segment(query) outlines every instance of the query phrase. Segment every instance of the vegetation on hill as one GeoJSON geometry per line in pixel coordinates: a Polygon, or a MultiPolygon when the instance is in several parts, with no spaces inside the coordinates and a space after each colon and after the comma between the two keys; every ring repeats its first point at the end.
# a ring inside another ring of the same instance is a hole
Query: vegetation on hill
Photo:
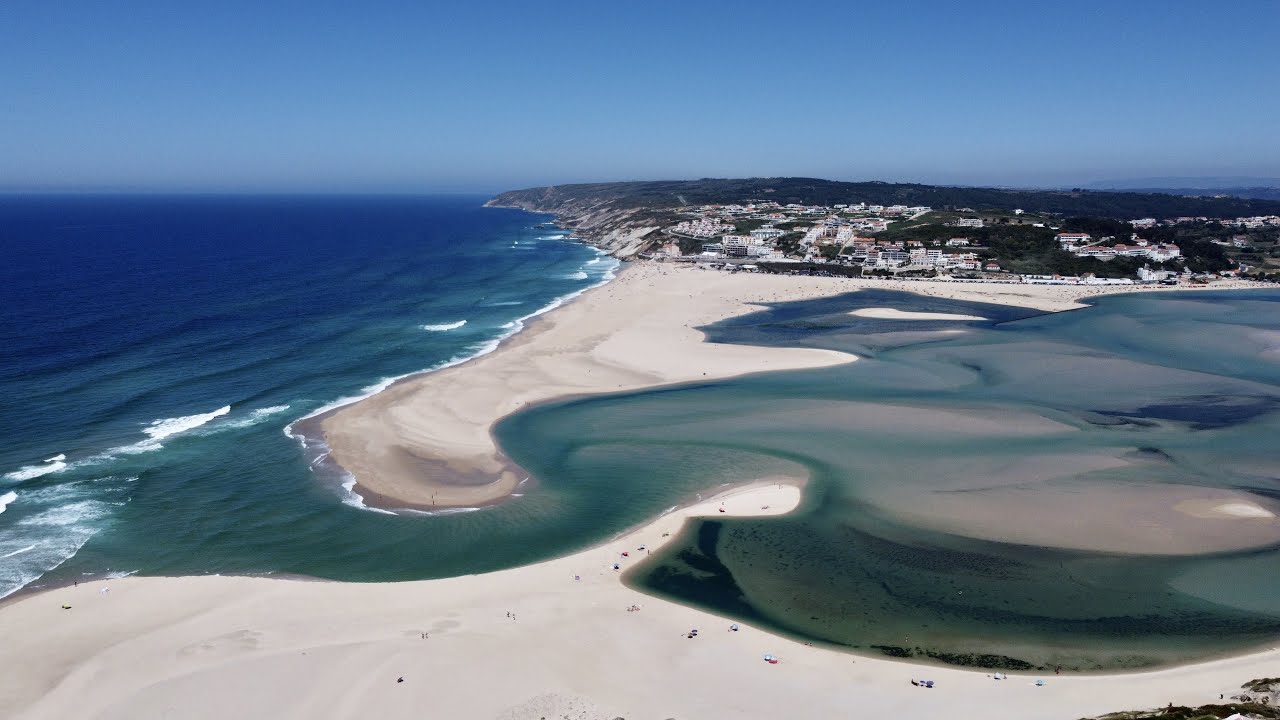
{"type": "MultiPolygon", "coordinates": [[[[874,236],[881,242],[916,241],[935,248],[952,238],[967,238],[982,261],[997,263],[1003,271],[1039,275],[1094,275],[1104,278],[1133,277],[1139,268],[1220,272],[1243,262],[1260,276],[1280,275],[1280,227],[1245,229],[1213,219],[1136,229],[1129,223],[1130,219],[1184,217],[1230,218],[1280,213],[1280,202],[1223,197],[1181,197],[1167,194],[1099,191],[1041,191],[949,187],[873,182],[853,183],[801,178],[757,178],[740,180],[657,181],[561,185],[508,192],[495,197],[489,204],[557,214],[559,222],[592,243],[625,258],[673,241],[683,254],[697,254],[708,239],[674,235],[663,230],[691,217],[690,207],[770,201],[783,205],[927,205],[934,211],[897,221],[874,236]],[[1075,255],[1060,248],[1054,238],[1057,231],[1085,232],[1108,245],[1131,242],[1134,235],[1151,242],[1177,244],[1184,259],[1163,265],[1134,257],[1118,257],[1108,261],[1075,255]],[[965,218],[982,220],[984,228],[957,227],[955,223],[965,218]]],[[[802,217],[775,224],[788,233],[776,241],[776,247],[791,259],[805,255],[800,228],[809,224],[802,217]]],[[[767,224],[763,217],[735,217],[734,232],[743,234],[767,224]]],[[[814,249],[826,260],[838,260],[842,248],[825,246],[814,249]]]]}
{"type": "Polygon", "coordinates": [[[1120,218],[1198,216],[1221,218],[1280,213],[1280,201],[1221,197],[1188,197],[1169,194],[1078,190],[1065,191],[936,186],[917,184],[873,182],[842,182],[808,178],[752,178],[748,179],[709,179],[682,181],[649,181],[561,185],[506,192],[494,198],[493,204],[555,211],[557,205],[584,203],[622,208],[657,208],[756,201],[825,205],[863,203],[887,205],[925,205],[938,209],[971,208],[977,211],[1022,209],[1029,212],[1120,218]]]}

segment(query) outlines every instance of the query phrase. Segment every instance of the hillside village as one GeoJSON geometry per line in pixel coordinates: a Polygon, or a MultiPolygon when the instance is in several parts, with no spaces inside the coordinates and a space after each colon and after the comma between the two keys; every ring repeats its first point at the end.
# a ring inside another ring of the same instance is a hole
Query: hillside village
{"type": "Polygon", "coordinates": [[[1016,210],[979,212],[969,208],[939,210],[926,206],[855,204],[815,205],[750,202],[738,204],[713,204],[673,209],[678,222],[662,227],[662,238],[651,244],[648,256],[673,261],[711,263],[740,269],[764,271],[982,279],[1055,284],[1118,284],[1191,281],[1248,273],[1252,267],[1209,245],[1240,251],[1252,250],[1257,239],[1274,241],[1280,233],[1280,215],[1241,217],[1225,220],[1189,216],[1166,219],[1143,218],[1126,221],[1093,220],[1111,234],[1092,233],[1070,227],[1088,223],[1016,210]],[[1163,239],[1183,235],[1193,239],[1197,252],[1189,259],[1178,244],[1163,239]],[[1027,259],[1031,250],[1038,252],[1034,262],[1027,259]],[[1058,267],[1086,272],[1062,273],[1058,267]],[[1199,235],[1223,235],[1206,241],[1199,235]]]}

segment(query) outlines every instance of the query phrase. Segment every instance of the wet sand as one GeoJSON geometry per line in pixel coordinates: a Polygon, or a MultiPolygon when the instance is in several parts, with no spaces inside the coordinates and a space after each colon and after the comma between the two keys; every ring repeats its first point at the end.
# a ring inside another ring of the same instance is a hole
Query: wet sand
{"type": "Polygon", "coordinates": [[[506,499],[528,475],[500,452],[491,436],[492,426],[503,417],[533,403],[578,395],[640,389],[690,381],[728,378],[763,371],[822,367],[853,361],[853,356],[828,350],[706,344],[697,327],[756,310],[755,303],[793,301],[833,296],[863,288],[899,290],[955,299],[1022,305],[1050,311],[1079,308],[1081,299],[1109,292],[1132,292],[1135,288],[863,280],[716,272],[677,264],[632,263],[621,272],[619,278],[533,320],[529,328],[506,341],[497,351],[451,368],[406,378],[381,393],[307,421],[312,428],[318,424],[331,451],[329,459],[356,479],[355,490],[373,507],[424,509],[491,504],[506,499]]]}
{"type": "Polygon", "coordinates": [[[845,717],[851,708],[868,717],[1078,718],[1122,709],[1211,702],[1254,677],[1273,676],[1280,654],[1275,650],[1149,673],[1075,676],[1012,674],[997,682],[989,673],[859,657],[768,634],[744,622],[733,632],[728,620],[640,594],[623,585],[613,563],[625,570],[678,532],[687,518],[784,514],[800,502],[800,489],[787,478],[767,478],[660,518],[601,546],[544,563],[482,575],[395,584],[341,583],[217,576],[107,580],[28,595],[0,605],[0,663],[0,708],[17,720],[72,717],[111,720],[142,718],[495,718],[707,718],[845,717]],[[930,690],[910,685],[913,677],[935,680],[930,690]],[[767,653],[780,659],[776,666],[762,660],[767,653]]]}

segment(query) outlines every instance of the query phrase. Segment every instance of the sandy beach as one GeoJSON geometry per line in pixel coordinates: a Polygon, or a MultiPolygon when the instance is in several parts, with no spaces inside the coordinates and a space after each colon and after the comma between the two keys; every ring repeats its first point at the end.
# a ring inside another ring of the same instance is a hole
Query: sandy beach
{"type": "MultiPolygon", "coordinates": [[[[632,263],[614,280],[531,322],[530,327],[506,341],[498,351],[451,368],[410,377],[373,396],[315,419],[332,451],[330,458],[357,479],[355,490],[371,506],[389,509],[476,506],[503,500],[528,476],[501,453],[491,438],[491,427],[501,418],[531,404],[569,396],[640,389],[690,381],[726,378],[763,371],[822,367],[856,360],[851,355],[819,349],[765,348],[705,343],[697,327],[755,310],[758,303],[813,299],[869,288],[908,291],[936,297],[1024,306],[1052,312],[1079,308],[1083,299],[1109,293],[1137,291],[1135,287],[1064,286],[799,277],[708,271],[682,264],[632,263]]],[[[872,308],[857,311],[866,317],[904,318],[898,311],[872,308]]],[[[960,316],[934,319],[969,320],[972,316],[960,316]]]]}
{"type": "Polygon", "coordinates": [[[802,495],[794,480],[763,478],[671,513],[599,547],[547,562],[485,575],[393,584],[359,584],[239,577],[131,578],[81,584],[22,597],[0,606],[1,708],[12,718],[413,718],[574,719],[844,717],[851,712],[870,717],[1078,718],[1124,708],[1213,702],[1248,679],[1275,674],[1280,652],[1274,651],[1148,673],[1100,676],[1018,675],[995,681],[989,672],[930,667],[850,655],[767,634],[743,622],[731,631],[731,621],[640,594],[623,586],[614,562],[624,570],[678,531],[687,517],[781,514],[793,509],[802,495]],[[912,686],[911,679],[935,680],[933,689],[912,686]]]}
{"type": "MultiPolygon", "coordinates": [[[[0,707],[16,718],[386,717],[527,718],[743,718],[804,717],[873,716],[1024,718],[1074,718],[1127,708],[1213,702],[1251,678],[1276,675],[1278,650],[1147,673],[1087,676],[1013,675],[1001,681],[980,670],[928,667],[814,647],[703,612],[643,595],[622,585],[622,572],[678,532],[687,517],[781,514],[801,503],[800,480],[763,477],[666,515],[603,545],[547,562],[483,575],[391,584],[364,584],[249,577],[130,578],[92,582],[13,598],[0,606],[0,707]],[[912,686],[912,678],[935,680],[933,690],[912,686]]],[[[557,397],[788,368],[825,366],[855,360],[836,352],[704,344],[697,326],[751,310],[753,303],[820,297],[870,287],[1063,311],[1100,292],[1097,288],[872,281],[730,274],[669,265],[643,264],[542,318],[495,353],[449,370],[418,376],[321,419],[337,458],[355,472],[363,492],[389,506],[479,503],[503,497],[518,480],[488,435],[493,421],[530,403],[557,397]]],[[[1175,513],[1190,518],[1235,517],[1268,524],[1272,511],[1225,494],[1178,505],[1175,513]]]]}

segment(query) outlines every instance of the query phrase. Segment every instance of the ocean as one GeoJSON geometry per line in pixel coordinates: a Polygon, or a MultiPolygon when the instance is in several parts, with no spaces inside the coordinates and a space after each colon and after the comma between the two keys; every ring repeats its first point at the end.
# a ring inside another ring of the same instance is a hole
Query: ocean
{"type": "Polygon", "coordinates": [[[8,197],[0,198],[0,303],[0,555],[0,597],[26,586],[124,574],[289,573],[366,580],[437,576],[528,561],[573,542],[560,531],[515,547],[479,549],[464,542],[438,552],[441,536],[483,538],[492,519],[397,517],[370,511],[340,480],[313,475],[298,438],[287,434],[291,422],[379,390],[395,378],[490,352],[528,319],[611,277],[618,263],[545,224],[550,217],[482,206],[482,197],[8,197]]]}
{"type": "MultiPolygon", "coordinates": [[[[550,402],[509,416],[494,429],[503,451],[538,480],[529,492],[493,507],[390,514],[367,507],[344,476],[312,470],[317,440],[293,431],[296,421],[378,391],[394,379],[490,352],[533,317],[612,277],[619,264],[550,225],[548,216],[482,207],[481,197],[0,197],[0,441],[0,595],[84,579],[130,575],[256,574],[390,582],[477,573],[568,555],[725,484],[780,474],[810,478],[803,507],[785,518],[700,520],[625,577],[636,588],[816,642],[873,654],[984,667],[1144,668],[1256,647],[1280,637],[1280,531],[1274,518],[1213,517],[1207,498],[1226,498],[1234,508],[1280,508],[1280,472],[1274,442],[1280,423],[1280,291],[1113,296],[1082,310],[1057,314],[878,290],[774,306],[705,328],[711,342],[819,347],[854,352],[856,364],[550,402]],[[980,321],[905,321],[851,316],[859,306],[978,316],[980,321]]],[[[586,553],[583,572],[613,561],[586,553]]]]}

